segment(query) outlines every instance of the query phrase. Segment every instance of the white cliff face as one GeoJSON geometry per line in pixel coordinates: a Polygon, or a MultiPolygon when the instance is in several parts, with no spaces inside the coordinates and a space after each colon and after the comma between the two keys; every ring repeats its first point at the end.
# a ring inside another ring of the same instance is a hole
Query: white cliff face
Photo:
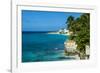
{"type": "Polygon", "coordinates": [[[75,41],[70,40],[70,41],[64,43],[65,47],[65,50],[69,52],[71,52],[75,51],[77,46],[75,42],[75,41]]]}

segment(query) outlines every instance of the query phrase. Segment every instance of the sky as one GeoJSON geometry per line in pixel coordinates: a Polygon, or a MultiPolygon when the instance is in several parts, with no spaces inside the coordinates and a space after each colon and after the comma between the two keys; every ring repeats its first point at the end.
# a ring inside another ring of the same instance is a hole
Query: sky
{"type": "Polygon", "coordinates": [[[76,18],[80,16],[81,14],[82,13],[68,12],[57,12],[45,11],[41,11],[27,10],[22,10],[22,31],[27,31],[36,32],[40,32],[44,31],[42,32],[53,31],[57,31],[63,28],[66,28],[67,26],[66,22],[69,15],[70,17],[70,15],[76,18]]]}

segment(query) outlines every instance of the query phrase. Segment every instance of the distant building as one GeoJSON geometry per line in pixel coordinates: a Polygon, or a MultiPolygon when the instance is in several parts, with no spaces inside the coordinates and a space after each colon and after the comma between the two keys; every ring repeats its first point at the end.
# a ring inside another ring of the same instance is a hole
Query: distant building
{"type": "Polygon", "coordinates": [[[61,29],[60,28],[59,33],[65,34],[69,32],[69,30],[65,29],[61,29]]]}
{"type": "Polygon", "coordinates": [[[65,34],[70,35],[74,33],[66,29],[60,29],[59,32],[61,34],[65,34]]]}
{"type": "Polygon", "coordinates": [[[64,29],[63,28],[64,33],[68,33],[69,31],[70,30],[64,29]]]}
{"type": "Polygon", "coordinates": [[[65,47],[65,51],[70,52],[74,52],[75,51],[77,46],[75,42],[76,41],[70,40],[64,43],[65,47]]]}

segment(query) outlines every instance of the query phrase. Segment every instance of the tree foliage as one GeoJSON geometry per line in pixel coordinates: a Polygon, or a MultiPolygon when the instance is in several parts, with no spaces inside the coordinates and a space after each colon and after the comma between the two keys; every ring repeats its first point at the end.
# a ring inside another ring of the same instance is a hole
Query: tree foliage
{"type": "Polygon", "coordinates": [[[85,54],[85,47],[86,45],[90,45],[90,14],[88,13],[82,13],[84,14],[80,15],[81,16],[75,19],[73,16],[69,16],[66,23],[68,26],[69,31],[72,31],[74,33],[70,35],[70,39],[75,41],[77,45],[77,49],[81,52],[85,54]]]}

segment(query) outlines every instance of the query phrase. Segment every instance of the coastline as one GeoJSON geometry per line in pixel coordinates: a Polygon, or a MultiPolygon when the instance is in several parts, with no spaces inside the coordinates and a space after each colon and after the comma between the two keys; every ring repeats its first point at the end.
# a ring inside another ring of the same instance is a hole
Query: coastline
{"type": "Polygon", "coordinates": [[[67,36],[71,34],[68,33],[62,34],[58,32],[50,32],[47,34],[55,34],[66,35],[67,36]]]}

